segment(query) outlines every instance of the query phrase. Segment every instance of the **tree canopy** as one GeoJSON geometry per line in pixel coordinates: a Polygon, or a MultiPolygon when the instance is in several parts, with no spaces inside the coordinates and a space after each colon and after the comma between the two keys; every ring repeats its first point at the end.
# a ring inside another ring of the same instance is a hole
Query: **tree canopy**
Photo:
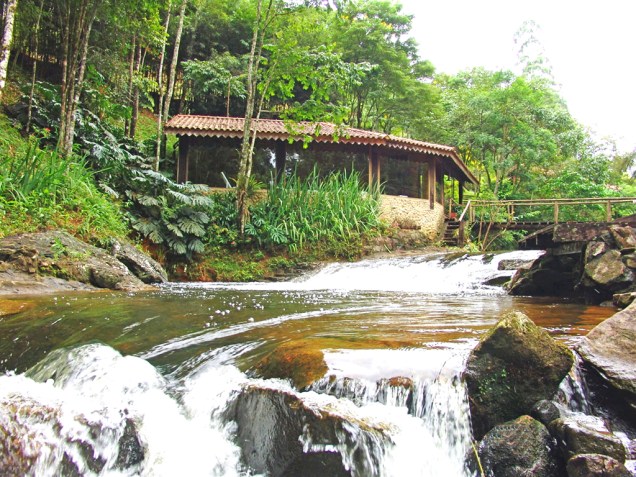
{"type": "Polygon", "coordinates": [[[186,113],[256,117],[260,114],[291,120],[327,121],[456,146],[462,157],[482,181],[477,195],[501,198],[535,197],[541,195],[618,193],[622,187],[631,187],[633,155],[618,156],[610,143],[599,142],[571,116],[561,96],[536,34],[537,24],[524,23],[514,39],[518,49],[520,73],[474,69],[453,75],[437,74],[434,65],[418,52],[426,53],[426,44],[420,50],[411,35],[412,19],[395,0],[130,0],[24,0],[2,3],[7,8],[16,7],[12,41],[2,48],[11,52],[10,75],[37,65],[37,79],[58,85],[60,91],[59,120],[55,123],[60,151],[68,154],[76,140],[74,128],[78,104],[119,128],[125,136],[135,138],[140,108],[150,109],[159,116],[157,158],[165,161],[165,151],[161,149],[161,123],[176,113],[186,113]],[[594,174],[597,187],[564,187],[589,181],[589,167],[603,170],[594,174]]]}

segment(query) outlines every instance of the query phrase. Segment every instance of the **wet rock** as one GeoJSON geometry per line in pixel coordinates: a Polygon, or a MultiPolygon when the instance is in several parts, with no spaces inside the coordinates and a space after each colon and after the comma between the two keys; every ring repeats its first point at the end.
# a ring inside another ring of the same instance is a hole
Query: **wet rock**
{"type": "Polygon", "coordinates": [[[116,469],[127,470],[142,462],[146,453],[133,421],[129,419],[125,422],[123,430],[112,428],[95,419],[80,414],[73,416],[71,426],[60,407],[43,404],[30,398],[16,393],[0,401],[0,476],[34,475],[35,468],[45,466],[51,475],[75,476],[108,474],[116,469]],[[117,459],[114,464],[108,460],[112,449],[104,449],[104,445],[108,440],[107,436],[113,438],[113,443],[118,449],[117,459]]]}
{"type": "Polygon", "coordinates": [[[593,241],[588,243],[585,249],[585,262],[587,263],[594,259],[599,257],[606,253],[610,248],[605,242],[601,241],[593,241]]]}
{"type": "Polygon", "coordinates": [[[335,407],[305,402],[296,392],[253,386],[248,386],[239,395],[228,411],[228,418],[237,423],[237,437],[245,462],[256,473],[265,473],[273,477],[299,475],[359,476],[378,475],[380,468],[379,460],[383,454],[383,449],[390,441],[385,429],[377,424],[368,424],[338,412],[335,407]],[[296,473],[299,468],[303,472],[296,473]]]}
{"type": "Polygon", "coordinates": [[[609,228],[610,233],[616,244],[618,248],[622,253],[626,253],[633,252],[636,248],[636,233],[632,227],[625,227],[614,225],[609,228]]]}
{"type": "Polygon", "coordinates": [[[498,265],[498,270],[510,270],[529,269],[535,261],[533,260],[511,259],[506,259],[500,261],[498,265]]]}
{"type": "Polygon", "coordinates": [[[636,417],[636,304],[632,304],[627,308],[622,310],[598,325],[582,339],[578,347],[578,351],[584,361],[598,371],[600,375],[615,393],[617,397],[632,409],[632,418],[636,417]]]}
{"type": "Polygon", "coordinates": [[[145,450],[139,437],[135,423],[130,419],[126,419],[124,429],[118,443],[118,455],[114,466],[119,469],[126,469],[139,464],[144,460],[145,454],[145,450]]]}
{"type": "Polygon", "coordinates": [[[563,255],[556,255],[548,252],[534,261],[529,269],[519,269],[512,278],[508,288],[510,294],[520,296],[576,296],[575,288],[580,280],[581,265],[579,256],[563,255]]]}
{"type": "Polygon", "coordinates": [[[567,473],[568,477],[632,477],[631,472],[620,462],[606,455],[594,454],[579,454],[571,458],[567,463],[567,473]]]}
{"type": "Polygon", "coordinates": [[[629,267],[633,269],[636,269],[636,253],[628,253],[630,254],[623,255],[623,262],[629,267]]]}
{"type": "Polygon", "coordinates": [[[328,370],[322,350],[318,348],[309,340],[298,340],[300,341],[287,342],[280,345],[271,353],[258,363],[255,368],[255,372],[259,376],[267,379],[274,378],[287,379],[291,381],[296,389],[304,389],[325,375],[328,370]]]}
{"type": "Polygon", "coordinates": [[[480,444],[478,450],[480,460],[486,475],[496,477],[556,477],[561,475],[557,456],[554,447],[553,440],[544,425],[529,416],[522,416],[515,420],[497,425],[486,434],[480,444]]]}
{"type": "Polygon", "coordinates": [[[617,307],[621,308],[625,308],[629,306],[636,298],[636,292],[629,292],[627,293],[622,293],[614,294],[612,298],[612,304],[617,307]]]}
{"type": "Polygon", "coordinates": [[[536,325],[525,315],[519,312],[513,312],[504,316],[482,339],[469,356],[464,374],[467,387],[473,427],[473,433],[476,439],[480,439],[494,426],[530,413],[536,402],[545,399],[551,399],[557,391],[560,383],[570,370],[573,363],[573,356],[570,350],[550,337],[546,331],[536,325]]]}
{"type": "Polygon", "coordinates": [[[552,401],[548,400],[541,400],[536,403],[533,407],[530,416],[547,426],[551,422],[561,417],[560,412],[556,405],[552,401]]]}
{"type": "Polygon", "coordinates": [[[1,281],[11,281],[10,272],[19,272],[20,281],[28,283],[24,274],[32,275],[30,281],[37,284],[42,282],[41,277],[50,276],[64,280],[78,282],[100,288],[131,291],[146,289],[148,287],[136,277],[117,259],[100,249],[84,243],[64,232],[54,231],[7,237],[0,240],[0,268],[2,272],[1,281]]]}
{"type": "Polygon", "coordinates": [[[584,270],[585,270],[584,283],[588,286],[593,286],[597,284],[610,290],[619,290],[631,284],[634,280],[634,274],[623,262],[620,252],[616,250],[610,250],[599,257],[594,258],[586,262],[584,270]]]}
{"type": "Polygon", "coordinates": [[[114,239],[111,244],[110,253],[122,263],[138,278],[143,282],[147,284],[158,283],[164,283],[168,281],[167,273],[160,264],[144,253],[140,251],[129,243],[114,239]]]}
{"type": "Polygon", "coordinates": [[[551,433],[556,439],[563,455],[568,459],[577,454],[600,454],[612,457],[620,462],[625,462],[626,456],[626,451],[625,447],[620,439],[609,431],[600,419],[589,416],[582,416],[578,417],[561,418],[550,423],[549,428],[551,433]]]}

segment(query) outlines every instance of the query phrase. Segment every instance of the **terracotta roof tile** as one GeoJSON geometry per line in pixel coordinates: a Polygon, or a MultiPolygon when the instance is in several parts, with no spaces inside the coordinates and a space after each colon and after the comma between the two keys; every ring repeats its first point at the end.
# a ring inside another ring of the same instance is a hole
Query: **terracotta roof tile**
{"type": "MultiPolygon", "coordinates": [[[[304,135],[312,135],[312,140],[321,143],[336,143],[363,145],[375,145],[394,150],[402,150],[416,153],[431,154],[449,158],[455,167],[461,171],[470,182],[477,183],[476,179],[461,160],[454,147],[426,142],[370,131],[345,127],[338,128],[335,124],[323,122],[316,123],[304,122],[288,124],[281,120],[265,119],[253,120],[252,131],[256,127],[257,138],[268,140],[287,140],[291,137],[301,141],[304,135]]],[[[244,124],[244,117],[226,117],[191,115],[176,115],[165,124],[165,132],[179,135],[233,138],[239,138],[243,136],[244,124]]]]}

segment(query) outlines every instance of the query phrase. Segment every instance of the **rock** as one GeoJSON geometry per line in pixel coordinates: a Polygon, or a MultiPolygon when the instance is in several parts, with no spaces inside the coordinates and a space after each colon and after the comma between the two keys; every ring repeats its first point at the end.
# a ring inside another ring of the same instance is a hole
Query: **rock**
{"type": "MultiPolygon", "coordinates": [[[[130,291],[143,290],[149,288],[131,273],[126,266],[103,250],[84,243],[64,232],[54,231],[7,237],[0,240],[0,268],[4,271],[0,279],[11,281],[10,271],[18,272],[19,281],[28,284],[27,274],[31,275],[30,281],[35,289],[45,281],[42,277],[47,276],[101,288],[130,291]]],[[[32,291],[27,285],[27,292],[32,291]]]]}
{"type": "Polygon", "coordinates": [[[544,425],[529,416],[522,416],[515,420],[497,425],[486,434],[479,445],[478,452],[480,460],[486,475],[494,477],[556,477],[560,475],[558,461],[554,446],[553,440],[544,425]]]}
{"type": "Polygon", "coordinates": [[[541,400],[536,403],[533,407],[530,416],[547,426],[551,422],[561,417],[560,412],[556,405],[552,401],[548,400],[541,400]]]}
{"type": "Polygon", "coordinates": [[[606,455],[594,454],[580,454],[572,457],[567,463],[567,473],[568,477],[632,477],[631,472],[620,462],[606,455]]]}
{"type": "Polygon", "coordinates": [[[482,339],[469,356],[464,374],[464,378],[467,386],[474,436],[478,440],[495,425],[529,414],[536,402],[545,399],[551,399],[557,391],[560,383],[570,370],[573,363],[573,353],[564,345],[551,338],[546,331],[536,325],[525,315],[519,312],[511,312],[503,317],[482,339]]]}
{"type": "Polygon", "coordinates": [[[628,253],[630,254],[623,255],[622,259],[625,264],[629,267],[633,269],[636,269],[636,253],[628,253]]]}
{"type": "Polygon", "coordinates": [[[587,244],[585,251],[585,257],[584,261],[587,263],[592,260],[601,256],[609,250],[609,246],[605,242],[599,241],[592,241],[587,244]]]}
{"type": "Polygon", "coordinates": [[[529,269],[535,261],[533,260],[511,259],[506,259],[500,261],[498,265],[498,270],[510,270],[529,269]]]}
{"type": "Polygon", "coordinates": [[[315,346],[310,340],[299,340],[281,344],[271,353],[259,362],[255,367],[255,371],[258,376],[268,379],[274,378],[289,379],[297,390],[304,389],[325,375],[328,369],[324,359],[323,351],[315,346]]]}
{"type": "Polygon", "coordinates": [[[126,419],[123,430],[110,427],[92,416],[88,418],[81,414],[67,417],[61,408],[41,403],[28,396],[13,393],[0,400],[0,476],[38,475],[36,465],[46,464],[46,469],[52,475],[76,476],[109,474],[116,469],[123,471],[129,470],[144,460],[145,451],[135,425],[131,419],[126,419]],[[112,449],[105,447],[109,440],[103,436],[116,436],[121,432],[117,445],[117,458],[113,467],[107,465],[107,457],[112,449]],[[72,425],[68,425],[67,419],[71,419],[72,425]]]}
{"type": "Polygon", "coordinates": [[[144,460],[145,454],[145,450],[140,440],[134,421],[128,418],[125,423],[124,430],[118,442],[118,454],[115,467],[119,469],[126,469],[139,464],[144,460]]]}
{"type": "Polygon", "coordinates": [[[295,392],[257,386],[248,386],[238,396],[228,411],[227,417],[237,423],[237,438],[245,461],[252,471],[276,477],[301,475],[316,476],[322,475],[337,476],[364,475],[380,475],[380,464],[376,457],[382,455],[384,446],[389,445],[390,439],[384,427],[355,420],[351,415],[344,415],[338,412],[335,399],[328,405],[313,402],[308,404],[295,392]],[[353,449],[353,452],[342,455],[343,449],[353,449]]]}
{"type": "Polygon", "coordinates": [[[110,253],[122,263],[138,278],[145,283],[149,284],[156,283],[164,283],[168,281],[167,273],[160,264],[130,244],[114,239],[111,244],[110,253]]]}
{"type": "Polygon", "coordinates": [[[625,308],[629,306],[636,298],[636,292],[630,292],[626,293],[618,293],[613,295],[612,300],[613,305],[620,308],[625,308]]]}
{"type": "Polygon", "coordinates": [[[634,415],[636,415],[636,304],[633,304],[602,322],[598,325],[582,339],[578,346],[578,351],[582,358],[594,368],[616,393],[619,398],[630,407],[634,415]]]}
{"type": "Polygon", "coordinates": [[[575,287],[580,280],[581,267],[579,255],[575,257],[568,255],[558,255],[548,252],[533,262],[532,266],[528,269],[519,269],[511,279],[509,287],[509,294],[520,296],[576,296],[575,287]]]}
{"type": "Polygon", "coordinates": [[[609,431],[600,419],[589,416],[576,416],[578,417],[560,418],[550,423],[549,428],[551,433],[557,440],[559,446],[564,456],[568,459],[577,454],[600,454],[612,457],[620,462],[625,462],[626,456],[626,451],[625,447],[620,439],[609,431]]]}
{"type": "Polygon", "coordinates": [[[634,281],[634,273],[623,263],[620,252],[616,250],[610,250],[599,257],[594,258],[587,262],[584,268],[586,281],[591,281],[592,283],[584,283],[588,286],[600,285],[610,290],[616,291],[629,285],[634,281]]]}
{"type": "Polygon", "coordinates": [[[634,251],[636,248],[636,233],[632,227],[625,227],[614,225],[609,228],[610,233],[616,244],[619,250],[623,253],[628,253],[634,251]]]}

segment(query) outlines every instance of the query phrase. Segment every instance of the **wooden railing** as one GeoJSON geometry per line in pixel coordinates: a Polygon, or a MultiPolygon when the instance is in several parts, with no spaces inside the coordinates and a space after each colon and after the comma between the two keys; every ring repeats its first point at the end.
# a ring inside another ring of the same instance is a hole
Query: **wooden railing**
{"type": "Polygon", "coordinates": [[[480,226],[485,223],[489,224],[488,231],[492,224],[510,224],[519,222],[530,223],[534,222],[557,223],[568,220],[564,213],[571,207],[588,207],[584,210],[579,209],[571,216],[576,216],[576,221],[581,222],[603,221],[612,222],[616,204],[634,205],[629,208],[630,215],[636,213],[636,197],[604,197],[598,198],[546,199],[512,200],[468,200],[458,219],[460,223],[459,234],[459,242],[464,244],[465,223],[474,224],[478,222],[480,226]],[[534,209],[534,217],[531,210],[534,209]]]}

